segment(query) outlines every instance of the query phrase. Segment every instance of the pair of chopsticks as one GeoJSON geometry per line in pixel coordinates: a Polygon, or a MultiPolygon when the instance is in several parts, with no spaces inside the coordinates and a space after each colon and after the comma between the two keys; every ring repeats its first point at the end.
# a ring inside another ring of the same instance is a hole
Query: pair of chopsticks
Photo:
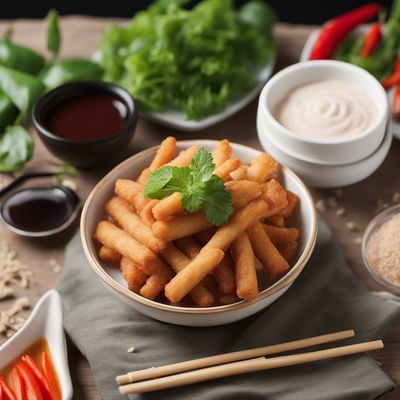
{"type": "Polygon", "coordinates": [[[354,354],[383,348],[383,342],[379,340],[361,343],[298,354],[268,358],[264,356],[281,353],[354,337],[354,330],[348,330],[280,344],[239,351],[181,362],[164,366],[151,368],[127,373],[116,377],[116,381],[120,385],[119,390],[122,395],[148,392],[180,386],[219,378],[258,371],[307,363],[354,354]]]}

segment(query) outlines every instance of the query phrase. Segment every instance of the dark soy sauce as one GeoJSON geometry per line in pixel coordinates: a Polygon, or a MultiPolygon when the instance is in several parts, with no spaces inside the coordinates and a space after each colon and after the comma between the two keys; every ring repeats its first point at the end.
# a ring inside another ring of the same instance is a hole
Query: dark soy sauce
{"type": "Polygon", "coordinates": [[[57,186],[49,188],[35,188],[23,190],[12,195],[6,199],[1,208],[1,213],[4,220],[10,225],[18,229],[29,232],[42,232],[49,231],[61,226],[69,220],[79,203],[79,200],[74,192],[67,188],[57,186]]]}
{"type": "Polygon", "coordinates": [[[127,122],[129,117],[129,112],[127,107],[121,99],[111,93],[106,93],[92,90],[64,100],[54,104],[47,112],[45,116],[44,123],[46,129],[52,133],[70,140],[83,141],[81,142],[100,140],[110,136],[121,130],[127,122]]]}

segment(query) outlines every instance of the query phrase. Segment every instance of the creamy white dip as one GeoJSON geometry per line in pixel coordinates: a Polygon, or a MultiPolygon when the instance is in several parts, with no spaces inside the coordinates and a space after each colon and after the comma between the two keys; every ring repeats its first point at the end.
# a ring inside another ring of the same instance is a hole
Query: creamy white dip
{"type": "Polygon", "coordinates": [[[377,115],[374,102],[365,92],[355,85],[336,80],[324,80],[308,83],[294,88],[278,105],[273,113],[277,121],[292,132],[310,138],[343,138],[358,134],[372,126],[377,115]]]}

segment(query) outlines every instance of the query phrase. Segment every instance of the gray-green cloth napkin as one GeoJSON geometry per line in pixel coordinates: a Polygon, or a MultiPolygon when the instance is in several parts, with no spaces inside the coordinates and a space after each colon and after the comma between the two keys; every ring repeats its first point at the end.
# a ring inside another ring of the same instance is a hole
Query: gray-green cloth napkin
{"type": "MultiPolygon", "coordinates": [[[[156,321],[140,314],[115,298],[103,285],[91,269],[84,255],[79,235],[75,236],[67,247],[65,269],[58,286],[64,301],[65,313],[64,326],[69,336],[88,360],[95,377],[100,394],[104,400],[120,399],[114,377],[130,371],[236,350],[278,343],[353,328],[358,336],[353,341],[363,341],[382,337],[386,332],[400,322],[400,306],[372,295],[353,275],[345,263],[338,247],[325,223],[320,220],[317,244],[312,258],[298,279],[284,295],[268,308],[240,322],[218,327],[192,328],[172,325],[156,321]],[[132,345],[137,350],[133,353],[126,352],[132,345]]],[[[370,356],[363,354],[321,362],[230,377],[142,395],[132,396],[132,399],[201,400],[322,400],[366,400],[378,398],[393,389],[393,383],[370,356]]]]}

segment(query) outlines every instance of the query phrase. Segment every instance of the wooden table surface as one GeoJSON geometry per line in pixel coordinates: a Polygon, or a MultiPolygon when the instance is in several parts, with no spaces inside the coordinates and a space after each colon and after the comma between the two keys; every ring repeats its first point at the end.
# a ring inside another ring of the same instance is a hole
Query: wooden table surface
{"type": "MultiPolygon", "coordinates": [[[[394,141],[390,152],[384,163],[373,175],[363,182],[344,189],[342,194],[335,198],[338,206],[329,207],[324,215],[340,243],[349,265],[359,279],[372,289],[379,289],[364,268],[360,252],[360,239],[365,226],[377,212],[377,202],[392,204],[393,193],[400,192],[398,173],[400,169],[400,142],[394,141]],[[345,216],[335,215],[339,206],[345,207],[345,216]],[[357,230],[348,230],[347,222],[354,222],[357,230]]],[[[55,272],[51,260],[56,260],[62,265],[64,247],[78,225],[56,238],[40,240],[30,240],[13,236],[0,225],[0,241],[5,241],[17,251],[19,258],[35,273],[35,279],[29,289],[17,289],[17,295],[30,297],[32,306],[44,292],[55,286],[60,272],[55,272]]],[[[255,101],[238,114],[219,124],[200,132],[189,134],[175,132],[140,119],[135,136],[129,148],[115,160],[114,164],[132,154],[143,149],[159,143],[165,136],[173,134],[179,139],[196,138],[211,138],[215,139],[228,138],[233,141],[260,148],[256,133],[255,119],[256,113],[255,101]]],[[[79,56],[88,57],[93,53],[102,31],[111,20],[73,16],[61,18],[63,40],[61,57],[79,56]]],[[[276,29],[279,51],[277,70],[297,61],[306,38],[313,28],[309,27],[279,24],[276,29]]],[[[91,372],[86,361],[72,343],[68,343],[69,361],[75,390],[74,399],[85,400],[99,399],[91,372]]],[[[9,22],[0,22],[0,33],[10,24],[13,28],[16,41],[43,51],[45,47],[46,27],[43,21],[18,20],[9,22]]],[[[385,337],[385,349],[374,354],[381,366],[400,387],[400,326],[385,337]]],[[[80,196],[84,200],[93,186],[113,165],[109,164],[100,170],[83,172],[77,183],[80,196]]],[[[38,170],[49,167],[49,161],[54,160],[38,141],[33,131],[36,143],[35,156],[28,166],[28,170],[38,170]]],[[[339,194],[332,191],[312,190],[316,200],[323,198],[328,205],[334,202],[333,197],[339,194]]],[[[0,301],[0,311],[9,308],[13,300],[0,301]]],[[[0,185],[11,178],[0,174],[0,185]]],[[[0,336],[0,344],[7,339],[0,336]]],[[[399,398],[397,393],[390,398],[399,398]]]]}

